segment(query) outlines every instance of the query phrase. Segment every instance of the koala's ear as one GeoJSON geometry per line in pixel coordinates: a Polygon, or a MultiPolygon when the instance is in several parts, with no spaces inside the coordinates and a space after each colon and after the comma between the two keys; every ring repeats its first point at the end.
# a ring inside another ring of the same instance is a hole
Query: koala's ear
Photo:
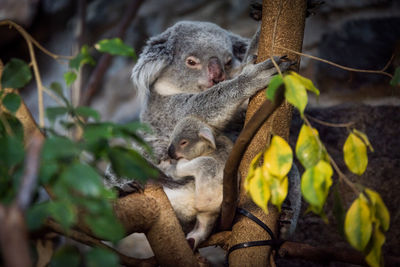
{"type": "Polygon", "coordinates": [[[210,143],[213,149],[216,149],[216,144],[213,132],[212,132],[211,128],[207,127],[202,127],[199,131],[199,137],[204,139],[210,143]]]}
{"type": "Polygon", "coordinates": [[[165,67],[171,63],[173,59],[174,36],[172,30],[168,30],[160,34],[149,39],[132,71],[131,78],[138,95],[138,97],[143,98],[143,100],[147,99],[147,95],[149,91],[150,86],[153,84],[165,67]]]}
{"type": "Polygon", "coordinates": [[[241,61],[243,61],[244,58],[246,53],[249,42],[250,42],[249,39],[244,38],[239,36],[232,33],[229,34],[232,44],[232,50],[235,57],[241,61]]]}

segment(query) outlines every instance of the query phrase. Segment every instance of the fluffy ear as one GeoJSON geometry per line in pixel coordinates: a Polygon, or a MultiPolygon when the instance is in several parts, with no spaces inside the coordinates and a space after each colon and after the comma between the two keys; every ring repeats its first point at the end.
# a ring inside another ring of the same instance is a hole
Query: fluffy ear
{"type": "Polygon", "coordinates": [[[249,39],[241,37],[232,33],[229,33],[230,38],[232,43],[232,48],[234,56],[240,60],[238,61],[243,61],[244,58],[246,53],[249,42],[249,39]]]}
{"type": "Polygon", "coordinates": [[[204,126],[199,131],[199,137],[204,139],[210,143],[213,149],[216,149],[216,144],[215,140],[214,135],[211,128],[204,126]]]}
{"type": "Polygon", "coordinates": [[[160,34],[149,39],[132,71],[131,79],[132,79],[137,95],[144,103],[147,99],[148,92],[150,87],[158,77],[164,68],[169,64],[170,64],[173,58],[173,47],[174,43],[173,39],[173,34],[171,30],[168,30],[160,34]]]}

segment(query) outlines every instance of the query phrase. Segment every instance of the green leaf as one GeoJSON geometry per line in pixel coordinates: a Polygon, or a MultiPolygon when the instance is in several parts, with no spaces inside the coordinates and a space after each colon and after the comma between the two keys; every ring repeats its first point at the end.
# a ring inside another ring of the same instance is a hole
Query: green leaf
{"type": "Polygon", "coordinates": [[[270,82],[266,91],[266,96],[268,100],[274,101],[276,92],[279,87],[283,84],[283,80],[281,76],[280,75],[276,75],[274,76],[273,76],[270,82]]]}
{"type": "Polygon", "coordinates": [[[101,178],[97,172],[91,167],[87,165],[80,163],[75,163],[67,167],[60,177],[61,181],[67,186],[74,189],[79,192],[87,196],[91,196],[93,197],[100,196],[102,192],[103,186],[101,178]]]}
{"type": "Polygon", "coordinates": [[[65,107],[62,107],[58,106],[56,107],[50,107],[46,108],[46,115],[50,122],[53,123],[54,123],[57,117],[65,115],[69,112],[69,108],[65,107]]]}
{"type": "Polygon", "coordinates": [[[303,166],[307,169],[312,167],[317,164],[320,160],[324,158],[325,154],[324,149],[320,145],[318,132],[316,129],[308,127],[304,123],[300,131],[296,145],[296,155],[299,160],[303,166]]]}
{"type": "Polygon", "coordinates": [[[87,45],[83,45],[79,54],[69,62],[69,67],[76,70],[80,70],[78,69],[85,64],[95,65],[96,63],[95,61],[89,53],[89,48],[87,45]]]}
{"type": "Polygon", "coordinates": [[[75,109],[75,113],[79,116],[86,117],[84,118],[88,118],[92,117],[95,121],[99,121],[100,120],[100,116],[98,112],[95,110],[89,107],[84,106],[80,106],[75,109]]]}
{"type": "Polygon", "coordinates": [[[47,138],[43,147],[41,155],[44,161],[50,161],[58,159],[61,160],[76,158],[80,155],[81,151],[77,145],[67,138],[63,137],[59,137],[51,137],[47,138]]]}
{"type": "Polygon", "coordinates": [[[384,244],[385,240],[385,235],[376,227],[375,227],[371,240],[372,246],[367,255],[365,259],[369,266],[374,267],[379,267],[384,266],[383,261],[383,259],[381,251],[382,245],[384,244]]]}
{"type": "Polygon", "coordinates": [[[303,117],[305,108],[307,104],[308,98],[307,94],[306,89],[303,84],[298,81],[293,75],[286,75],[283,79],[283,81],[285,85],[285,96],[286,100],[298,109],[301,115],[301,117],[303,117]]]}
{"type": "Polygon", "coordinates": [[[8,93],[10,94],[6,94],[2,100],[2,103],[6,109],[12,113],[15,113],[19,108],[21,104],[21,99],[19,95],[14,93],[8,93]]]}
{"type": "Polygon", "coordinates": [[[55,252],[52,258],[50,263],[50,267],[78,267],[80,262],[80,257],[78,249],[75,247],[69,246],[65,246],[55,252]]]}
{"type": "Polygon", "coordinates": [[[346,164],[350,171],[358,175],[362,175],[365,171],[368,164],[368,160],[366,146],[364,142],[356,135],[354,133],[350,133],[344,144],[343,148],[344,156],[344,160],[346,164]]]}
{"type": "Polygon", "coordinates": [[[122,226],[118,220],[114,216],[110,210],[110,214],[104,213],[100,216],[86,215],[84,219],[96,236],[100,237],[100,238],[114,242],[118,241],[124,237],[124,230],[122,226]]]}
{"type": "Polygon", "coordinates": [[[29,229],[32,230],[36,230],[40,228],[40,227],[44,222],[47,217],[49,217],[50,213],[50,202],[45,202],[37,204],[36,204],[32,206],[27,210],[26,217],[27,224],[29,229]]]}
{"type": "Polygon", "coordinates": [[[69,71],[65,73],[64,74],[64,79],[66,83],[67,86],[69,86],[76,80],[77,76],[77,74],[73,71],[69,71]]]}
{"type": "Polygon", "coordinates": [[[371,237],[372,231],[371,211],[368,205],[367,200],[360,195],[352,204],[346,215],[345,220],[345,233],[348,240],[351,245],[359,251],[363,251],[366,247],[371,237]]]}
{"type": "MultiPolygon", "coordinates": [[[[68,107],[69,103],[67,99],[64,95],[63,93],[63,89],[60,83],[56,82],[54,82],[50,84],[50,89],[65,102],[68,107]]],[[[65,78],[65,73],[64,76],[65,78]]]]}
{"type": "Polygon", "coordinates": [[[247,190],[249,193],[254,203],[258,206],[263,209],[266,214],[268,214],[268,202],[270,198],[271,194],[267,181],[263,178],[262,171],[261,167],[257,167],[254,171],[254,174],[252,178],[248,180],[247,186],[247,190]]]}
{"type": "Polygon", "coordinates": [[[390,85],[393,86],[400,86],[400,67],[397,67],[395,70],[395,72],[392,79],[391,78],[390,85]]]}
{"type": "Polygon", "coordinates": [[[86,254],[86,263],[88,267],[102,267],[100,266],[109,267],[116,267],[120,266],[119,263],[119,259],[116,254],[108,250],[107,250],[100,248],[93,248],[87,253],[86,254]]]}
{"type": "Polygon", "coordinates": [[[57,161],[42,161],[39,173],[39,178],[41,183],[46,185],[46,184],[50,183],[51,180],[58,171],[59,169],[59,165],[55,162],[57,161]]]}
{"type": "Polygon", "coordinates": [[[146,181],[148,178],[157,176],[157,171],[151,167],[147,161],[137,152],[135,150],[129,149],[122,147],[112,147],[108,152],[109,157],[112,165],[112,168],[118,176],[123,177],[130,179],[136,179],[142,181],[146,181]]]}
{"type": "Polygon", "coordinates": [[[133,48],[127,45],[119,38],[114,38],[112,39],[105,39],[98,42],[95,46],[95,48],[99,51],[104,53],[108,53],[114,55],[126,56],[135,58],[135,54],[133,48]]]}
{"type": "Polygon", "coordinates": [[[369,198],[372,203],[373,210],[373,214],[377,221],[379,226],[382,226],[383,231],[388,231],[390,223],[390,216],[389,212],[380,195],[376,192],[367,188],[365,191],[369,198]]]}
{"type": "MultiPolygon", "coordinates": [[[[8,123],[16,140],[18,140],[22,142],[24,141],[24,130],[22,125],[18,118],[16,118],[13,114],[7,113],[3,113],[3,116],[4,118],[8,123]]],[[[0,136],[8,136],[8,133],[5,127],[1,121],[0,122],[0,136]]]]}
{"type": "Polygon", "coordinates": [[[113,137],[113,125],[109,123],[90,123],[85,126],[84,131],[84,136],[83,134],[84,139],[90,142],[94,142],[99,140],[100,139],[109,139],[113,137]]]}
{"type": "MultiPolygon", "coordinates": [[[[271,194],[271,203],[275,205],[278,209],[279,213],[281,211],[281,207],[288,193],[288,177],[285,177],[282,179],[273,178],[268,180],[269,187],[271,194]]],[[[265,176],[265,171],[264,174],[265,176]]]]}
{"type": "Polygon", "coordinates": [[[315,86],[311,80],[304,77],[295,72],[291,71],[290,74],[291,75],[296,79],[297,79],[299,83],[300,83],[308,90],[314,93],[318,96],[320,93],[318,89],[315,86]]]}
{"type": "Polygon", "coordinates": [[[11,169],[17,165],[22,163],[25,155],[24,146],[21,140],[18,140],[17,138],[10,136],[0,136],[0,166],[5,167],[9,169],[11,169]]]}
{"type": "Polygon", "coordinates": [[[12,58],[5,66],[2,74],[1,81],[2,88],[12,88],[16,89],[24,87],[32,79],[32,75],[29,66],[22,60],[14,58],[12,58]]]}
{"type": "Polygon", "coordinates": [[[310,208],[314,213],[318,214],[322,214],[323,207],[329,192],[329,190],[332,184],[332,178],[333,172],[332,168],[329,163],[325,162],[324,160],[320,160],[316,166],[306,169],[302,176],[301,183],[301,191],[303,196],[307,202],[311,205],[310,208]]]}
{"type": "Polygon", "coordinates": [[[268,169],[268,172],[277,177],[285,177],[289,172],[292,166],[293,158],[293,153],[290,147],[286,141],[282,138],[276,135],[272,139],[270,145],[266,151],[264,155],[264,161],[263,165],[268,169]]]}
{"type": "Polygon", "coordinates": [[[67,229],[71,227],[77,220],[77,212],[76,208],[72,204],[65,201],[53,201],[49,202],[48,210],[50,214],[51,217],[59,223],[65,229],[67,229]]]}

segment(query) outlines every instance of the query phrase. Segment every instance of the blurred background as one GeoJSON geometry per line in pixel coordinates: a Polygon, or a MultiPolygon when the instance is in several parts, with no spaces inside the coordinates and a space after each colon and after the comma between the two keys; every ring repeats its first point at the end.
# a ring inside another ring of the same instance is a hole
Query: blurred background
{"type": "MultiPolygon", "coordinates": [[[[56,54],[75,55],[82,44],[94,45],[98,40],[119,36],[139,54],[146,40],[150,37],[161,32],[179,20],[197,20],[213,22],[237,34],[250,38],[256,30],[258,23],[249,16],[252,1],[236,0],[117,0],[0,0],[0,19],[10,19],[20,24],[45,47],[56,54]]],[[[374,153],[369,154],[369,165],[365,174],[359,177],[346,173],[355,180],[375,189],[381,194],[391,213],[391,224],[384,250],[387,255],[399,256],[400,246],[400,176],[400,88],[390,86],[388,76],[349,72],[303,57],[301,61],[301,74],[313,80],[322,95],[318,99],[312,96],[307,111],[309,115],[328,122],[356,122],[356,128],[367,133],[375,149],[374,153]]],[[[400,0],[327,0],[322,5],[310,11],[311,15],[307,18],[302,52],[319,57],[350,67],[362,69],[378,70],[387,67],[387,72],[392,73],[400,64],[400,0]],[[386,66],[392,56],[393,60],[386,66]]],[[[104,75],[95,76],[93,66],[84,66],[81,78],[73,87],[82,87],[81,98],[74,101],[90,105],[101,113],[103,120],[122,122],[137,119],[140,104],[136,100],[130,80],[130,72],[135,63],[132,59],[115,57],[109,60],[104,75]],[[88,92],[88,83],[93,76],[100,85],[93,91],[88,92]]],[[[319,217],[303,213],[294,240],[316,245],[349,247],[337,229],[332,213],[328,211],[329,225],[325,225],[319,217]]],[[[0,26],[0,57],[4,64],[11,58],[16,57],[29,61],[28,49],[22,37],[15,30],[0,26]]],[[[343,128],[333,128],[315,124],[329,151],[341,168],[345,170],[341,149],[348,132],[343,128]]],[[[67,64],[61,64],[36,49],[43,83],[47,87],[53,81],[63,82],[63,73],[68,70],[67,64]]],[[[36,85],[32,82],[20,92],[36,120],[38,116],[36,85]]],[[[295,145],[301,121],[295,113],[291,131],[291,145],[295,145]]],[[[354,198],[346,188],[340,188],[348,196],[346,208],[354,198]]],[[[51,98],[45,97],[45,106],[57,105],[51,98]]],[[[90,51],[100,64],[102,56],[94,50],[90,51]]],[[[328,210],[332,210],[333,197],[329,196],[328,210]]],[[[67,95],[72,91],[63,84],[67,95]]],[[[286,265],[295,263],[280,261],[286,265]]]]}

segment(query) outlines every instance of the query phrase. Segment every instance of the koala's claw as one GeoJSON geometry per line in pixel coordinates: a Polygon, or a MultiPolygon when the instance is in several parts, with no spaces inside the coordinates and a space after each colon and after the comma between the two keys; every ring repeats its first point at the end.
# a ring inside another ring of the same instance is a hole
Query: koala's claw
{"type": "Polygon", "coordinates": [[[132,181],[122,185],[121,187],[116,186],[114,187],[117,191],[119,199],[120,198],[126,196],[130,194],[137,193],[143,193],[144,189],[142,185],[136,181],[132,181]]]}

